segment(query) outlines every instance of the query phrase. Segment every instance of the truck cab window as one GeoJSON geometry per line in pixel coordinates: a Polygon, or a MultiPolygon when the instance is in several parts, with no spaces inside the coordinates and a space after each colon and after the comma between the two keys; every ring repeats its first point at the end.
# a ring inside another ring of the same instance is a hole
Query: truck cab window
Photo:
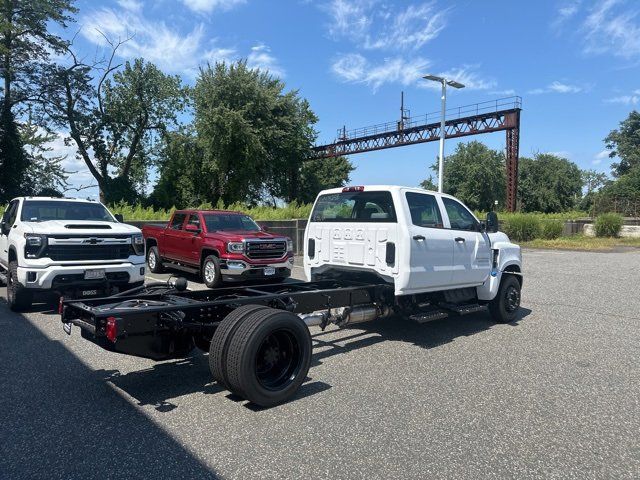
{"type": "Polygon", "coordinates": [[[411,216],[412,222],[416,226],[432,228],[443,228],[441,213],[435,197],[429,194],[424,194],[412,192],[407,192],[406,197],[411,216]]]}
{"type": "Polygon", "coordinates": [[[179,213],[175,213],[173,217],[170,226],[171,229],[176,230],[182,230],[182,228],[184,221],[186,217],[186,214],[179,213]]]}
{"type": "Polygon", "coordinates": [[[191,214],[188,221],[188,225],[194,226],[199,229],[201,228],[200,225],[200,220],[198,214],[191,214]]]}
{"type": "Polygon", "coordinates": [[[371,222],[396,223],[396,215],[391,194],[387,192],[372,191],[368,192],[358,191],[356,192],[345,192],[323,195],[317,201],[311,216],[313,222],[371,222]]]}
{"type": "Polygon", "coordinates": [[[446,197],[442,197],[443,202],[449,218],[451,229],[461,230],[476,231],[478,228],[478,223],[474,216],[460,203],[452,199],[446,197]]]}

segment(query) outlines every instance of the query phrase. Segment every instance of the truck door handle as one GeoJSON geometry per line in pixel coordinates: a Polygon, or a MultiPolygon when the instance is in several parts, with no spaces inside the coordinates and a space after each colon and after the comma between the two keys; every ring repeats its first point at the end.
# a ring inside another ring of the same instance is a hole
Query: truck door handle
{"type": "Polygon", "coordinates": [[[460,243],[464,243],[465,241],[466,240],[462,237],[457,237],[453,240],[455,240],[455,242],[460,243]]]}
{"type": "Polygon", "coordinates": [[[422,235],[415,235],[414,234],[413,239],[419,241],[424,241],[425,239],[426,238],[422,235]]]}

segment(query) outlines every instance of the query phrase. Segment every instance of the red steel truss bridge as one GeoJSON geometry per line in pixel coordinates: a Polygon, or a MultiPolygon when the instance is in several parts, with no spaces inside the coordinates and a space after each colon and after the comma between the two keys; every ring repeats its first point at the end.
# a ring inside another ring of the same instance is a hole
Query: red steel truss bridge
{"type": "MultiPolygon", "coordinates": [[[[447,109],[445,116],[445,138],[448,139],[500,131],[506,131],[507,211],[515,211],[516,205],[520,127],[521,97],[515,96],[455,108],[447,109]]],[[[349,155],[390,148],[436,141],[440,139],[440,111],[412,117],[406,116],[402,107],[403,114],[400,121],[386,123],[350,130],[343,128],[338,130],[337,139],[334,143],[314,147],[314,158],[318,159],[349,155]]]]}

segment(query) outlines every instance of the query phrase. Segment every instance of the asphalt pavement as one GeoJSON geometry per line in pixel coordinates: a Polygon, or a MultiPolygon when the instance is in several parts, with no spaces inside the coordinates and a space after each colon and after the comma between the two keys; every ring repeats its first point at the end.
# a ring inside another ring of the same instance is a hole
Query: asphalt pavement
{"type": "Polygon", "coordinates": [[[0,293],[0,479],[75,478],[217,478],[470,478],[640,478],[640,252],[586,253],[535,250],[524,252],[525,278],[521,316],[511,325],[495,325],[486,312],[419,325],[398,317],[380,320],[349,329],[311,329],[315,347],[310,377],[291,402],[271,409],[258,409],[234,398],[212,382],[204,353],[179,361],[156,362],[107,352],[81,338],[77,328],[67,337],[51,304],[38,304],[28,313],[18,315],[7,310],[4,287],[0,293]]]}

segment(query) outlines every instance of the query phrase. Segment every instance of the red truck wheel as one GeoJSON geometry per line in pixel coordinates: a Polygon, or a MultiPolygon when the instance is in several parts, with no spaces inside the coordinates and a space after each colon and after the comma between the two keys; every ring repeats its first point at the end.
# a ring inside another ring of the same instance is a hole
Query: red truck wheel
{"type": "Polygon", "coordinates": [[[162,273],[164,269],[160,255],[157,246],[152,246],[149,250],[147,256],[147,262],[149,269],[152,273],[162,273]]]}
{"type": "Polygon", "coordinates": [[[219,261],[217,257],[213,255],[208,255],[205,259],[202,265],[201,273],[202,279],[208,288],[215,288],[219,286],[222,282],[222,276],[220,270],[219,261]]]}

